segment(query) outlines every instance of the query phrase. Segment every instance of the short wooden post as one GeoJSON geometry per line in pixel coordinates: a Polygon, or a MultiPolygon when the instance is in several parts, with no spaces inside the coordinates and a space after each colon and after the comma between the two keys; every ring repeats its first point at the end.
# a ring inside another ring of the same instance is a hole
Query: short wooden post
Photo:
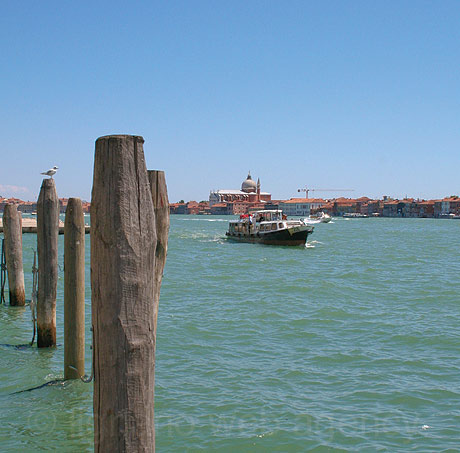
{"type": "Polygon", "coordinates": [[[84,375],[85,343],[85,227],[82,203],[79,198],[69,198],[65,215],[64,236],[64,379],[77,379],[84,375]]]}
{"type": "Polygon", "coordinates": [[[17,206],[12,204],[7,204],[4,208],[3,219],[5,246],[6,265],[8,273],[9,295],[10,305],[17,306],[25,306],[25,297],[24,276],[22,254],[22,218],[21,213],[17,210],[17,206]]]}
{"type": "Polygon", "coordinates": [[[162,278],[167,255],[168,237],[170,221],[169,201],[168,199],[167,188],[164,171],[149,170],[148,173],[151,190],[154,209],[157,240],[155,252],[155,267],[154,271],[155,281],[154,304],[155,315],[154,316],[154,323],[155,341],[156,339],[156,332],[160,293],[162,278]]]}
{"type": "Polygon", "coordinates": [[[94,394],[93,402],[94,418],[95,452],[154,452],[154,363],[155,357],[154,328],[154,274],[156,238],[153,205],[144,157],[142,137],[121,135],[101,137],[96,142],[91,209],[91,264],[92,314],[94,350],[94,394]]]}
{"type": "Polygon", "coordinates": [[[48,347],[56,345],[56,300],[58,273],[58,242],[59,220],[59,204],[54,179],[43,179],[37,205],[37,239],[38,261],[38,289],[37,312],[37,343],[38,347],[48,347]]]}

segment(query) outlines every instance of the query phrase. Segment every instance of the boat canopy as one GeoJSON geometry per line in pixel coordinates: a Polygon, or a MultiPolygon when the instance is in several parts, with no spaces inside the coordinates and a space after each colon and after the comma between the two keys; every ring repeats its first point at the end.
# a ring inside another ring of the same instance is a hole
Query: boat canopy
{"type": "Polygon", "coordinates": [[[282,210],[264,210],[260,211],[256,211],[250,213],[254,218],[256,222],[269,221],[273,221],[282,220],[283,218],[283,214],[282,210]]]}
{"type": "Polygon", "coordinates": [[[286,216],[283,214],[282,210],[262,210],[258,211],[253,211],[246,214],[241,214],[238,220],[230,221],[230,223],[239,222],[258,222],[273,221],[286,220],[286,216]]]}

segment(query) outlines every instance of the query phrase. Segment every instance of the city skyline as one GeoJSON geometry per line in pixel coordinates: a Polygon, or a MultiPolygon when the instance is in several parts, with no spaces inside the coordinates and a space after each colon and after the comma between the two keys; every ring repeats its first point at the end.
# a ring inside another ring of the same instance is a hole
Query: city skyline
{"type": "Polygon", "coordinates": [[[0,173],[0,196],[36,200],[44,171],[56,164],[60,168],[55,177],[59,197],[91,199],[94,142],[100,135],[129,133],[143,136],[147,167],[165,171],[170,201],[207,199],[211,190],[237,187],[249,170],[277,200],[299,196],[298,188],[354,188],[353,193],[314,192],[318,197],[381,197],[436,199],[459,194],[460,137],[459,42],[460,3],[453,0],[437,3],[427,1],[346,3],[337,1],[316,4],[294,1],[288,3],[236,1],[226,5],[208,1],[140,2],[130,5],[119,2],[64,4],[51,1],[44,4],[7,3],[2,14],[0,34],[3,66],[1,96],[2,163],[0,173]]]}

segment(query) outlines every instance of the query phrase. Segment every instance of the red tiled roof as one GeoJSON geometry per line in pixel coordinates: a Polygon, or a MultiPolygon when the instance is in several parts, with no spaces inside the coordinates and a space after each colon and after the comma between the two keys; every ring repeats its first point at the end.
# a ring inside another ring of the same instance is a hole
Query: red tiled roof
{"type": "Polygon", "coordinates": [[[339,200],[336,200],[336,204],[340,206],[351,206],[357,203],[356,200],[350,199],[343,199],[339,200]]]}
{"type": "Polygon", "coordinates": [[[288,204],[295,204],[293,203],[300,204],[304,204],[319,203],[323,203],[326,201],[322,199],[310,198],[292,198],[288,200],[282,200],[278,202],[288,204]]]}
{"type": "Polygon", "coordinates": [[[303,203],[307,202],[305,198],[292,198],[288,200],[279,201],[282,203],[286,203],[284,204],[291,203],[291,204],[298,203],[303,203]]]}
{"type": "Polygon", "coordinates": [[[386,201],[385,200],[384,205],[395,205],[399,204],[399,200],[392,200],[390,201],[386,201]]]}

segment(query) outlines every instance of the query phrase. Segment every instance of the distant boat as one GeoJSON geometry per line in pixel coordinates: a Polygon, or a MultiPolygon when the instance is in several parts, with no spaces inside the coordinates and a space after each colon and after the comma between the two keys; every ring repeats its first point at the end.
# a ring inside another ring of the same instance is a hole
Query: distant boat
{"type": "Polygon", "coordinates": [[[305,221],[310,224],[313,223],[326,223],[330,222],[332,218],[329,214],[325,213],[322,211],[319,212],[314,214],[311,214],[307,219],[306,217],[305,221]]]}
{"type": "Polygon", "coordinates": [[[233,240],[242,242],[259,243],[269,245],[288,245],[292,246],[305,245],[309,234],[313,232],[314,227],[309,225],[303,220],[289,220],[283,215],[281,210],[264,210],[242,215],[241,214],[240,219],[229,222],[229,229],[226,233],[227,238],[233,240]]]}
{"type": "Polygon", "coordinates": [[[344,213],[343,216],[345,218],[368,218],[369,216],[367,214],[359,213],[344,213]]]}

